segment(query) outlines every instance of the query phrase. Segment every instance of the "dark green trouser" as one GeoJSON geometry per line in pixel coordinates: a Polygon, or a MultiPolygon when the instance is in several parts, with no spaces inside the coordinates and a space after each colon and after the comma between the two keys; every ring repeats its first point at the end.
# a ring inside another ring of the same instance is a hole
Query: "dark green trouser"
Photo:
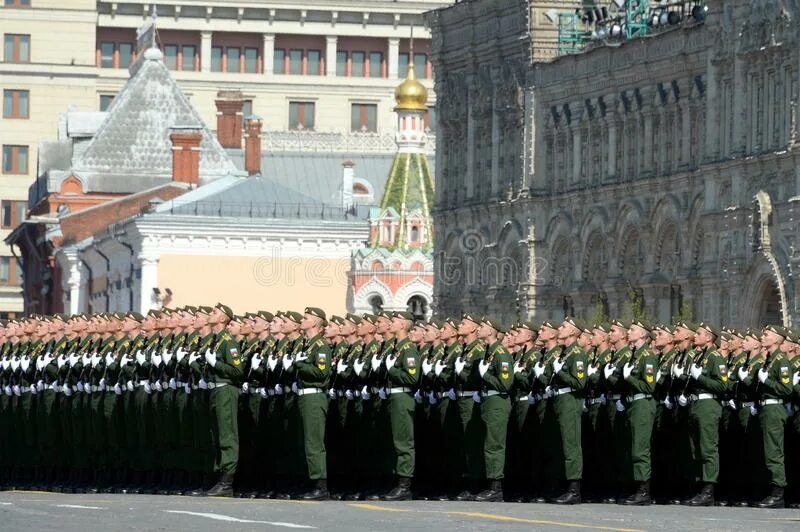
{"type": "Polygon", "coordinates": [[[91,416],[91,421],[89,435],[87,443],[92,453],[92,457],[91,461],[93,469],[105,469],[110,465],[108,461],[107,450],[108,447],[104,405],[103,405],[105,392],[95,391],[89,396],[91,416]]]}
{"type": "Polygon", "coordinates": [[[153,426],[151,402],[150,394],[146,393],[143,387],[138,387],[133,393],[133,410],[136,417],[136,431],[135,436],[136,440],[136,456],[137,460],[134,463],[134,469],[141,472],[152,470],[154,465],[154,455],[153,426]]]}
{"type": "Polygon", "coordinates": [[[682,407],[677,404],[677,399],[672,401],[675,405],[673,409],[674,415],[674,434],[676,434],[676,452],[677,462],[676,473],[680,476],[684,484],[689,485],[697,480],[696,468],[694,464],[690,418],[691,406],[689,405],[682,407]]]}
{"type": "Polygon", "coordinates": [[[582,432],[584,456],[584,483],[586,487],[586,491],[592,495],[608,492],[608,485],[612,479],[611,459],[609,458],[610,442],[607,413],[604,404],[597,402],[589,405],[584,417],[582,432]]]}
{"type": "Polygon", "coordinates": [[[415,472],[414,417],[416,403],[412,394],[408,393],[396,393],[387,396],[388,410],[394,453],[394,474],[399,477],[412,478],[415,472]]]}
{"type": "Polygon", "coordinates": [[[610,444],[612,448],[612,462],[614,465],[615,480],[618,488],[625,485],[631,481],[630,452],[630,443],[629,432],[626,421],[626,417],[624,412],[619,412],[616,407],[616,400],[608,399],[605,406],[607,415],[608,416],[610,444]]]}
{"type": "Polygon", "coordinates": [[[107,467],[111,469],[118,469],[120,466],[120,456],[124,443],[121,438],[122,433],[120,410],[122,403],[122,395],[118,396],[111,390],[97,393],[104,394],[102,405],[102,415],[104,422],[106,440],[106,446],[105,455],[107,467]]]}
{"type": "Polygon", "coordinates": [[[761,406],[759,410],[759,417],[762,433],[765,464],[769,482],[772,486],[781,487],[786,487],[786,476],[784,446],[785,428],[788,415],[783,404],[761,406]]]}
{"type": "Polygon", "coordinates": [[[480,404],[475,402],[470,395],[469,397],[457,397],[459,415],[461,423],[461,429],[463,436],[463,464],[462,475],[468,479],[477,480],[485,478],[485,462],[483,454],[483,448],[486,430],[481,414],[480,404]]]}
{"type": "Polygon", "coordinates": [[[35,462],[36,457],[35,448],[36,439],[34,417],[36,400],[34,395],[29,392],[20,394],[18,406],[20,410],[22,424],[19,428],[22,446],[20,449],[22,452],[19,456],[23,457],[22,465],[30,467],[37,465],[35,462]]]}
{"type": "Polygon", "coordinates": [[[675,468],[678,462],[677,446],[678,438],[685,436],[676,434],[674,411],[675,407],[671,410],[659,402],[656,406],[656,419],[654,429],[655,434],[652,445],[653,469],[653,483],[656,487],[656,498],[677,496],[679,486],[683,479],[675,473],[675,468]]]}
{"type": "Polygon", "coordinates": [[[630,432],[630,441],[632,472],[632,479],[637,482],[645,482],[650,480],[652,471],[651,443],[656,414],[656,404],[654,399],[641,399],[628,404],[627,411],[627,422],[630,432]]]}
{"type": "Polygon", "coordinates": [[[483,448],[486,476],[490,480],[500,480],[504,478],[507,433],[511,406],[510,398],[506,395],[496,395],[489,397],[483,397],[481,404],[481,415],[486,428],[486,435],[483,448]]]}
{"type": "Polygon", "coordinates": [[[583,463],[581,443],[582,415],[582,400],[569,393],[556,396],[552,399],[561,436],[561,446],[563,451],[565,479],[569,481],[581,480],[583,472],[583,463]]]}
{"type": "Polygon", "coordinates": [[[540,487],[540,494],[551,494],[563,478],[563,453],[559,428],[552,399],[548,400],[540,399],[533,405],[534,418],[536,425],[536,431],[534,453],[536,457],[534,479],[540,487]]]}
{"type": "Polygon", "coordinates": [[[710,483],[716,483],[719,475],[719,422],[721,415],[722,407],[719,401],[715,399],[694,400],[690,405],[689,422],[693,462],[695,466],[695,480],[710,483]]]}
{"type": "Polygon", "coordinates": [[[193,450],[194,442],[193,423],[191,399],[191,394],[185,393],[184,389],[179,388],[175,394],[176,426],[172,428],[177,432],[177,445],[178,455],[176,458],[176,465],[177,469],[187,472],[191,472],[200,471],[194,462],[193,450]]]}
{"type": "Polygon", "coordinates": [[[202,473],[211,473],[214,469],[214,450],[211,439],[211,425],[209,401],[210,390],[198,388],[192,391],[192,396],[191,400],[192,410],[193,428],[195,443],[195,470],[202,473]]]}
{"type": "Polygon", "coordinates": [[[123,419],[122,424],[124,431],[123,450],[122,454],[124,465],[128,470],[139,470],[138,447],[138,439],[137,434],[138,422],[136,413],[135,396],[135,392],[129,391],[124,391],[122,397],[122,403],[123,419]]]}
{"type": "Polygon", "coordinates": [[[297,397],[301,426],[302,442],[305,458],[307,478],[311,480],[327,479],[327,462],[325,440],[325,431],[328,406],[328,400],[325,393],[315,393],[297,397]]]}
{"type": "Polygon", "coordinates": [[[55,390],[47,389],[39,393],[37,425],[37,434],[41,465],[48,467],[52,467],[56,466],[58,462],[58,457],[54,454],[59,444],[59,440],[58,436],[60,429],[56,408],[57,400],[57,395],[55,390]]]}
{"type": "Polygon", "coordinates": [[[74,391],[72,398],[71,406],[72,426],[72,459],[71,464],[77,468],[85,468],[88,464],[88,459],[86,445],[86,426],[89,420],[89,413],[85,407],[86,393],[74,391]]]}
{"type": "Polygon", "coordinates": [[[224,474],[235,474],[237,468],[239,456],[238,411],[238,400],[240,392],[239,388],[231,385],[225,385],[211,390],[209,403],[211,416],[211,427],[213,438],[217,451],[214,470],[224,474]]]}

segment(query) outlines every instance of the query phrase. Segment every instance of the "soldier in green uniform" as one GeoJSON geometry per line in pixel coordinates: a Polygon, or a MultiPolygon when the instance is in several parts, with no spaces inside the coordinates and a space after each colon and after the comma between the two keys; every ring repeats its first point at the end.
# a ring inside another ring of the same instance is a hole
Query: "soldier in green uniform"
{"type": "MultiPolygon", "coordinates": [[[[782,347],[788,357],[792,373],[792,382],[793,388],[791,402],[787,408],[789,415],[789,422],[787,426],[787,438],[786,447],[792,450],[800,448],[800,336],[796,333],[791,333],[782,347]]],[[[800,508],[800,456],[795,452],[789,452],[787,456],[787,476],[789,488],[786,499],[791,508],[800,508]]]]}
{"type": "Polygon", "coordinates": [[[331,352],[322,337],[322,331],[327,324],[325,312],[316,307],[307,307],[300,325],[303,334],[302,348],[295,357],[295,363],[297,370],[297,390],[302,439],[300,443],[304,451],[306,476],[312,483],[311,490],[300,496],[305,500],[323,500],[328,498],[327,479],[327,460],[325,442],[325,431],[328,405],[326,391],[331,373],[331,352]]]}
{"type": "Polygon", "coordinates": [[[215,463],[215,472],[219,474],[218,482],[207,492],[206,496],[233,496],[232,485],[238,464],[239,452],[238,419],[238,402],[243,375],[243,369],[238,345],[227,330],[228,324],[233,317],[233,313],[230,308],[222,304],[218,304],[208,313],[208,323],[216,336],[213,342],[205,351],[204,356],[207,367],[209,395],[209,406],[212,438],[216,452],[215,463]]]}
{"type": "Polygon", "coordinates": [[[756,391],[759,407],[759,419],[762,436],[765,462],[771,493],[755,506],[762,508],[781,508],[785,506],[784,492],[786,485],[785,456],[784,448],[785,430],[788,414],[785,406],[791,399],[793,388],[792,377],[793,373],[789,360],[779,347],[789,335],[788,330],[778,326],[766,326],[762,333],[762,346],[768,353],[763,367],[758,370],[756,391]]]}
{"type": "Polygon", "coordinates": [[[505,329],[496,321],[484,318],[477,332],[477,336],[486,346],[484,358],[478,362],[478,372],[482,379],[481,402],[481,414],[486,430],[483,449],[486,477],[489,482],[488,488],[476,495],[475,501],[496,502],[503,500],[502,482],[505,471],[506,443],[511,407],[510,393],[513,385],[513,358],[498,338],[498,333],[504,333],[505,329]]]}
{"type": "Polygon", "coordinates": [[[628,340],[633,350],[631,360],[623,366],[624,392],[626,404],[626,425],[630,435],[632,478],[637,487],[636,491],[623,502],[627,505],[647,505],[651,504],[650,484],[652,468],[651,442],[656,416],[656,402],[653,396],[656,386],[658,367],[658,358],[650,347],[651,334],[649,326],[640,321],[634,321],[628,331],[628,340]]]}
{"type": "Polygon", "coordinates": [[[551,379],[547,391],[548,395],[552,395],[553,407],[560,431],[564,471],[564,476],[568,484],[566,492],[551,501],[556,504],[577,504],[581,502],[580,484],[583,473],[583,459],[581,447],[582,411],[583,395],[586,384],[588,360],[586,355],[576,342],[583,328],[581,324],[572,318],[567,318],[558,329],[558,340],[563,349],[562,354],[551,362],[551,379]]]}
{"type": "Polygon", "coordinates": [[[721,400],[727,389],[728,378],[726,361],[718,352],[714,346],[719,333],[711,326],[702,322],[695,333],[694,346],[698,351],[698,355],[689,367],[690,380],[688,385],[690,415],[689,426],[696,480],[700,482],[700,492],[686,503],[691,506],[714,506],[714,490],[719,474],[719,432],[721,412],[721,400]]]}
{"type": "Polygon", "coordinates": [[[693,363],[697,353],[694,348],[694,340],[696,325],[684,322],[675,325],[674,338],[678,352],[672,368],[672,402],[675,408],[674,430],[677,438],[676,447],[677,460],[674,462],[681,478],[682,492],[669,500],[669,504],[680,504],[689,500],[693,494],[691,490],[696,480],[695,468],[693,461],[689,422],[690,414],[689,402],[686,394],[689,383],[689,368],[693,363]]]}
{"type": "Polygon", "coordinates": [[[463,353],[463,344],[459,341],[458,330],[458,323],[450,318],[442,323],[438,337],[444,352],[434,362],[433,370],[435,377],[433,388],[438,399],[434,414],[437,418],[443,435],[443,440],[440,444],[440,457],[442,472],[440,476],[444,491],[441,495],[457,496],[463,473],[461,461],[463,445],[463,432],[460,419],[457,398],[451,398],[451,393],[454,397],[454,363],[463,353]]]}
{"type": "Polygon", "coordinates": [[[392,317],[390,331],[396,341],[392,350],[384,359],[385,375],[386,375],[385,388],[388,418],[390,426],[393,451],[393,473],[396,479],[395,487],[380,498],[386,501],[407,500],[411,498],[411,481],[415,473],[414,423],[415,404],[414,395],[419,384],[420,374],[419,356],[416,346],[409,340],[408,334],[413,322],[413,316],[407,312],[398,312],[392,317]]]}
{"type": "Polygon", "coordinates": [[[595,502],[600,502],[608,494],[612,493],[611,480],[614,474],[611,462],[608,458],[611,453],[611,443],[610,422],[607,414],[605,382],[603,378],[603,369],[611,360],[613,352],[609,340],[610,325],[596,324],[590,329],[591,338],[587,350],[587,380],[585,404],[586,412],[583,430],[584,467],[583,498],[595,502]]]}
{"type": "MultiPolygon", "coordinates": [[[[625,425],[625,406],[623,402],[624,384],[622,377],[623,366],[630,360],[632,354],[627,337],[628,323],[613,319],[609,336],[613,351],[611,358],[604,367],[603,374],[606,392],[606,410],[610,428],[612,457],[615,468],[616,502],[622,502],[632,481],[630,477],[630,443],[625,425]]],[[[610,498],[603,502],[611,502],[610,498]]]]}
{"type": "Polygon", "coordinates": [[[672,367],[679,352],[675,346],[673,330],[670,326],[659,325],[652,329],[655,337],[651,346],[659,358],[659,363],[654,394],[656,402],[656,419],[654,429],[655,435],[653,441],[653,483],[652,498],[658,502],[667,502],[679,492],[679,480],[673,472],[677,457],[676,451],[677,441],[674,425],[674,410],[676,406],[673,402],[670,394],[672,387],[672,367]]]}

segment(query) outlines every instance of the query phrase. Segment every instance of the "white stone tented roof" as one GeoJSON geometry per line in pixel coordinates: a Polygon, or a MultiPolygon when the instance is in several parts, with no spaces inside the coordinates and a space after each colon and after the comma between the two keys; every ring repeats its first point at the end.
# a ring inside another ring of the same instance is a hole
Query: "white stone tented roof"
{"type": "Polygon", "coordinates": [[[199,115],[172,77],[163,63],[160,53],[150,55],[117,95],[108,110],[107,116],[89,145],[73,165],[73,172],[86,183],[86,190],[133,191],[143,188],[136,181],[157,181],[161,178],[170,179],[172,174],[172,144],[169,138],[171,126],[194,126],[202,128],[200,167],[201,183],[238,172],[235,165],[215,137],[204,124],[199,115]]]}

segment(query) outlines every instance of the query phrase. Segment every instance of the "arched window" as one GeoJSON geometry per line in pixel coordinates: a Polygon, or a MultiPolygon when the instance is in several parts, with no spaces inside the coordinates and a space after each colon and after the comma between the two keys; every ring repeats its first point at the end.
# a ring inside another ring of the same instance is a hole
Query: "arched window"
{"type": "Polygon", "coordinates": [[[414,224],[411,228],[410,235],[410,242],[414,242],[415,243],[420,241],[420,231],[419,226],[415,225],[414,224]]]}
{"type": "Polygon", "coordinates": [[[372,314],[378,314],[383,311],[383,307],[384,301],[380,295],[374,295],[368,298],[368,302],[371,308],[372,314]]]}
{"type": "Polygon", "coordinates": [[[382,262],[375,260],[372,264],[372,270],[375,271],[381,271],[385,268],[382,262]]]}
{"type": "Polygon", "coordinates": [[[360,183],[354,183],[352,193],[357,196],[369,196],[370,194],[369,190],[367,188],[364,184],[360,183]]]}
{"type": "Polygon", "coordinates": [[[424,297],[417,295],[410,297],[407,303],[407,307],[408,311],[414,316],[415,320],[422,320],[427,318],[428,304],[424,297]]]}

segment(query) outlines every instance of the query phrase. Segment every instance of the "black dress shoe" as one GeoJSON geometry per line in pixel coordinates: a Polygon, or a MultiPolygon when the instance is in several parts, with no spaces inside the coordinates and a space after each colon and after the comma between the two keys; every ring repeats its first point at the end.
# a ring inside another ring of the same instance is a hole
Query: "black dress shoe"
{"type": "Polygon", "coordinates": [[[637,491],[623,502],[624,505],[633,506],[643,506],[650,505],[652,502],[649,486],[649,482],[641,482],[637,491]]]}
{"type": "Polygon", "coordinates": [[[299,499],[310,501],[316,501],[327,500],[329,497],[326,480],[323,479],[315,481],[313,489],[310,491],[301,495],[299,499]]]}
{"type": "Polygon", "coordinates": [[[233,478],[233,474],[222,474],[219,481],[206,493],[206,496],[213,497],[233,497],[233,491],[232,486],[233,478]]]}
{"type": "Polygon", "coordinates": [[[400,501],[411,500],[412,496],[411,488],[411,479],[403,477],[398,479],[397,486],[388,493],[381,497],[381,500],[386,501],[400,501]]]}
{"type": "Polygon", "coordinates": [[[568,505],[581,504],[580,481],[570,481],[567,492],[556,498],[551,501],[553,504],[568,505]]]}
{"type": "Polygon", "coordinates": [[[455,501],[471,501],[475,500],[475,495],[469,491],[465,490],[453,497],[454,502],[455,501]]]}
{"type": "Polygon", "coordinates": [[[714,486],[710,483],[705,483],[700,492],[686,503],[686,505],[695,507],[706,506],[715,506],[714,493],[714,486]]]}
{"type": "Polygon", "coordinates": [[[757,503],[755,507],[762,508],[770,508],[768,509],[785,508],[784,489],[781,487],[773,486],[772,490],[769,496],[757,503]]]}
{"type": "Polygon", "coordinates": [[[476,495],[474,500],[478,502],[499,502],[503,501],[503,491],[501,482],[497,480],[492,480],[488,489],[476,495]]]}

